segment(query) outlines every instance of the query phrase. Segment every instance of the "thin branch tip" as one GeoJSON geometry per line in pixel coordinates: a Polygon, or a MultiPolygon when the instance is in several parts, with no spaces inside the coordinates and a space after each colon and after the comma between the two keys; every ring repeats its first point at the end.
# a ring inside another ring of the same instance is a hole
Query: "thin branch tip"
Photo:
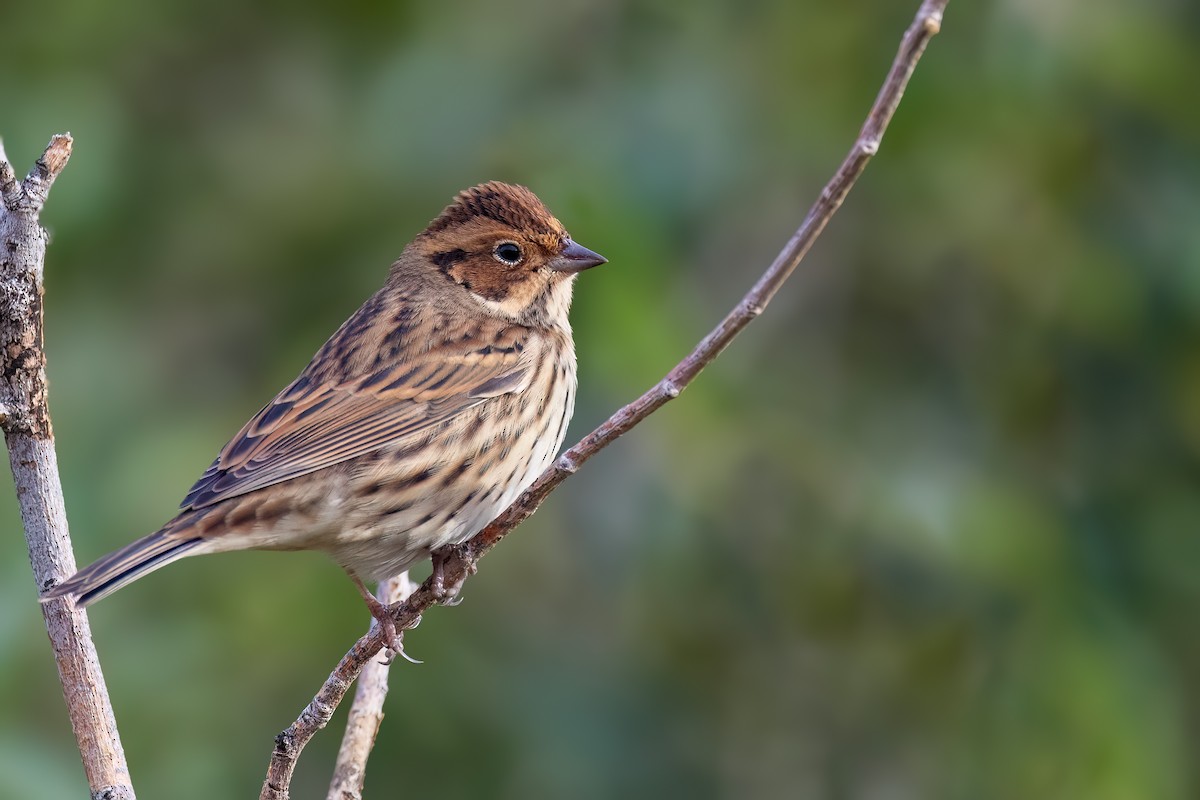
{"type": "Polygon", "coordinates": [[[73,139],[70,133],[55,134],[44,152],[41,160],[50,176],[57,176],[65,166],[72,152],[73,139]]]}

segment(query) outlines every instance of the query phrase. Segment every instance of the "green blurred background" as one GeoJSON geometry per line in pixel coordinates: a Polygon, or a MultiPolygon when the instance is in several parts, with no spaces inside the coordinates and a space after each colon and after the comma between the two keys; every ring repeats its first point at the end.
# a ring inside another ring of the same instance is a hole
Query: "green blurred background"
{"type": "MultiPolygon", "coordinates": [[[[684,396],[599,456],[481,566],[458,609],[434,609],[406,642],[423,666],[398,665],[367,784],[368,796],[638,798],[1195,798],[1200,705],[1200,151],[1200,6],[1182,2],[954,0],[874,164],[775,305],[684,396]]],[[[55,131],[71,130],[77,147],[44,216],[53,233],[46,278],[51,402],[76,553],[84,563],[158,526],[237,427],[301,368],[327,335],[381,282],[390,261],[459,188],[493,177],[532,186],[580,240],[612,261],[579,280],[574,315],[582,382],[572,441],[660,377],[742,294],[794,228],[851,143],[918,0],[673,2],[667,0],[338,4],[63,0],[1,9],[0,133],[22,173],[55,131]]],[[[318,556],[246,553],[183,561],[103,601],[90,615],[141,798],[256,797],[274,735],[294,717],[368,621],[357,594],[335,566],[318,556]]],[[[0,797],[70,798],[84,792],[9,485],[0,489],[0,797]]],[[[303,756],[294,798],[323,798],[343,715],[303,756]]]]}

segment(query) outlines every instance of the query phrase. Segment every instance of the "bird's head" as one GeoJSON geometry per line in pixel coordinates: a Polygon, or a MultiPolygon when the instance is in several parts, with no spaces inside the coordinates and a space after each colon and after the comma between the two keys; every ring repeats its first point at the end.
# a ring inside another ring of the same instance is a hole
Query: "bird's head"
{"type": "Polygon", "coordinates": [[[606,262],[602,256],[574,242],[562,225],[529,188],[493,181],[460,192],[449,206],[413,242],[418,255],[436,272],[465,291],[492,314],[528,324],[565,324],[573,278],[578,272],[606,262]]]}

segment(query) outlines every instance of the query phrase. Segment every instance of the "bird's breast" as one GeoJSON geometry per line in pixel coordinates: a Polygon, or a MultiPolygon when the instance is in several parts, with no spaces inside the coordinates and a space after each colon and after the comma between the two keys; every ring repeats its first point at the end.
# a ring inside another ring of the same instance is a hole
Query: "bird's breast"
{"type": "Polygon", "coordinates": [[[340,531],[329,549],[335,560],[362,577],[384,578],[396,574],[427,555],[431,549],[469,539],[516,499],[553,460],[564,439],[573,410],[577,368],[569,336],[540,350],[528,385],[521,391],[485,399],[421,435],[417,442],[399,442],[350,464],[349,498],[338,511],[340,531]]]}

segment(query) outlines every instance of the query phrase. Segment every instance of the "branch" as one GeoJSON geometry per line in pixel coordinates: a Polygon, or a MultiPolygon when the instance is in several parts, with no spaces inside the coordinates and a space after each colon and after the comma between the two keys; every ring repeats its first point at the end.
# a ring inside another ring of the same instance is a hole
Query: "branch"
{"type": "MultiPolygon", "coordinates": [[[[346,728],[335,766],[327,800],[361,800],[367,761],[383,718],[383,704],[388,692],[388,674],[390,663],[372,659],[363,669],[358,679],[358,685],[347,720],[346,728]]],[[[406,571],[380,583],[375,596],[382,602],[388,604],[405,600],[415,587],[406,571]]]]}
{"type": "MultiPolygon", "coordinates": [[[[48,407],[43,342],[43,274],[47,237],[38,220],[52,185],[70,157],[72,140],[68,133],[54,136],[31,172],[19,183],[0,146],[0,394],[0,414],[35,580],[40,591],[75,573],[76,567],[70,541],[48,407]]],[[[66,600],[55,600],[41,606],[92,798],[132,800],[134,795],[113,712],[85,613],[66,600]]]]}
{"type": "MultiPolygon", "coordinates": [[[[549,494],[586,461],[675,397],[762,311],[802,259],[838,208],[879,147],[883,134],[900,101],[911,74],[930,39],[939,32],[947,0],[924,0],[903,38],[897,56],[853,146],[800,225],[767,270],[731,312],[694,349],[655,386],[617,412],[557,459],[519,498],[473,538],[450,551],[441,568],[445,586],[457,586],[475,571],[476,563],[510,531],[534,513],[549,494]]],[[[280,759],[289,758],[293,761],[310,738],[327,723],[349,685],[382,647],[382,636],[378,629],[360,639],[348,652],[301,716],[278,738],[261,800],[287,800],[287,782],[270,785],[280,759]],[[287,736],[287,753],[281,752],[280,739],[287,736]]],[[[403,602],[392,606],[398,630],[412,629],[423,612],[441,600],[430,578],[403,602]]]]}
{"type": "MultiPolygon", "coordinates": [[[[299,756],[303,748],[317,731],[325,727],[353,682],[372,658],[381,650],[382,639],[370,634],[360,639],[340,661],[317,694],[301,713],[295,722],[276,737],[267,775],[260,793],[260,800],[288,800],[290,782],[299,756]]],[[[408,628],[416,626],[410,622],[408,628]]]]}

